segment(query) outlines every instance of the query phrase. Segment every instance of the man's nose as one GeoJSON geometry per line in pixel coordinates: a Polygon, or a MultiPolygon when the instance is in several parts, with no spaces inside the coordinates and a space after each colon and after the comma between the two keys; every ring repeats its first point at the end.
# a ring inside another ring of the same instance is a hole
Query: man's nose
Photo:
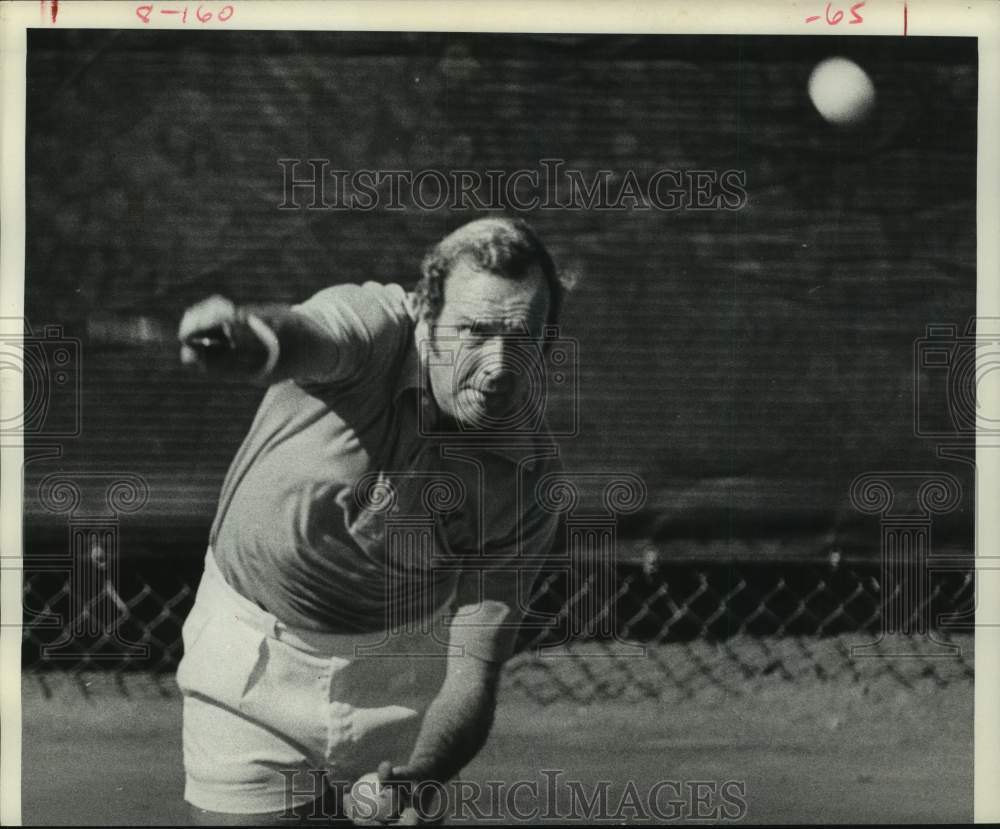
{"type": "Polygon", "coordinates": [[[486,346],[483,364],[483,386],[485,391],[493,393],[509,393],[515,389],[518,381],[518,374],[512,360],[513,352],[510,344],[502,337],[494,337],[486,346]]]}

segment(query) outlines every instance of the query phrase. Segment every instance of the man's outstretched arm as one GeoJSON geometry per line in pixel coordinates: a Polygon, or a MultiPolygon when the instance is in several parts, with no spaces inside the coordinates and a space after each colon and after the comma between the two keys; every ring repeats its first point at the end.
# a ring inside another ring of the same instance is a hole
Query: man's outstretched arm
{"type": "Polygon", "coordinates": [[[438,694],[427,710],[415,747],[407,764],[394,770],[399,779],[444,783],[456,776],[478,753],[486,743],[493,724],[501,668],[501,664],[470,657],[450,659],[445,680],[438,694]]]}
{"type": "Polygon", "coordinates": [[[184,364],[196,366],[206,371],[267,384],[290,378],[306,377],[321,370],[325,377],[334,377],[343,370],[343,351],[336,339],[312,319],[289,306],[279,305],[238,306],[225,297],[215,295],[187,308],[177,332],[181,343],[181,359],[184,364]],[[191,342],[203,335],[221,332],[226,343],[219,353],[208,354],[191,342]]]}
{"type": "Polygon", "coordinates": [[[423,797],[412,805],[401,822],[417,821],[421,814],[439,808],[432,803],[435,790],[457,775],[479,752],[487,742],[493,724],[503,663],[512,655],[522,615],[517,598],[517,573],[487,575],[484,595],[472,596],[479,591],[479,578],[465,578],[459,588],[459,602],[449,635],[449,644],[455,649],[448,657],[445,679],[439,692],[427,710],[413,750],[407,764],[394,766],[388,778],[406,785],[423,797]]]}

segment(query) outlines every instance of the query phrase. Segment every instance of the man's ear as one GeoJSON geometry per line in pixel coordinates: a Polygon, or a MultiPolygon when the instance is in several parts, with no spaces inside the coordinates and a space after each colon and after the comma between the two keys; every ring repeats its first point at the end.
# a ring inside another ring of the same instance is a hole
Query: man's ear
{"type": "Polygon", "coordinates": [[[427,321],[423,316],[417,318],[415,335],[418,343],[426,343],[429,350],[436,354],[437,350],[436,321],[427,321]]]}

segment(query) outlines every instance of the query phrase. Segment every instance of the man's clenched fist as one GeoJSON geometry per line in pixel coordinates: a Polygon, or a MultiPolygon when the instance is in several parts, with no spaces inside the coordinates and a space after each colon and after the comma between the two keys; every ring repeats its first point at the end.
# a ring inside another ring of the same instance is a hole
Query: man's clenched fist
{"type": "Polygon", "coordinates": [[[219,295],[214,295],[188,308],[179,324],[178,337],[181,343],[180,359],[183,364],[196,367],[204,372],[227,375],[249,379],[257,378],[274,360],[269,359],[277,343],[267,343],[268,334],[273,341],[274,336],[262,321],[252,318],[228,299],[219,295]]]}

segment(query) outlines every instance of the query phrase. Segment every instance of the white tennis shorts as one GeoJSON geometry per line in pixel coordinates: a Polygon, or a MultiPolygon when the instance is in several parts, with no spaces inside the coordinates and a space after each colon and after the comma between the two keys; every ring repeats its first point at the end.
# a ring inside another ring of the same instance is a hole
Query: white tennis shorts
{"type": "Polygon", "coordinates": [[[386,759],[396,764],[407,763],[427,706],[440,689],[445,669],[445,631],[441,613],[418,631],[353,635],[322,634],[290,628],[239,594],[224,580],[209,550],[194,606],[183,627],[184,654],[176,678],[184,697],[183,732],[186,801],[201,809],[238,814],[278,812],[314,801],[322,791],[316,780],[342,788],[386,759]]]}

